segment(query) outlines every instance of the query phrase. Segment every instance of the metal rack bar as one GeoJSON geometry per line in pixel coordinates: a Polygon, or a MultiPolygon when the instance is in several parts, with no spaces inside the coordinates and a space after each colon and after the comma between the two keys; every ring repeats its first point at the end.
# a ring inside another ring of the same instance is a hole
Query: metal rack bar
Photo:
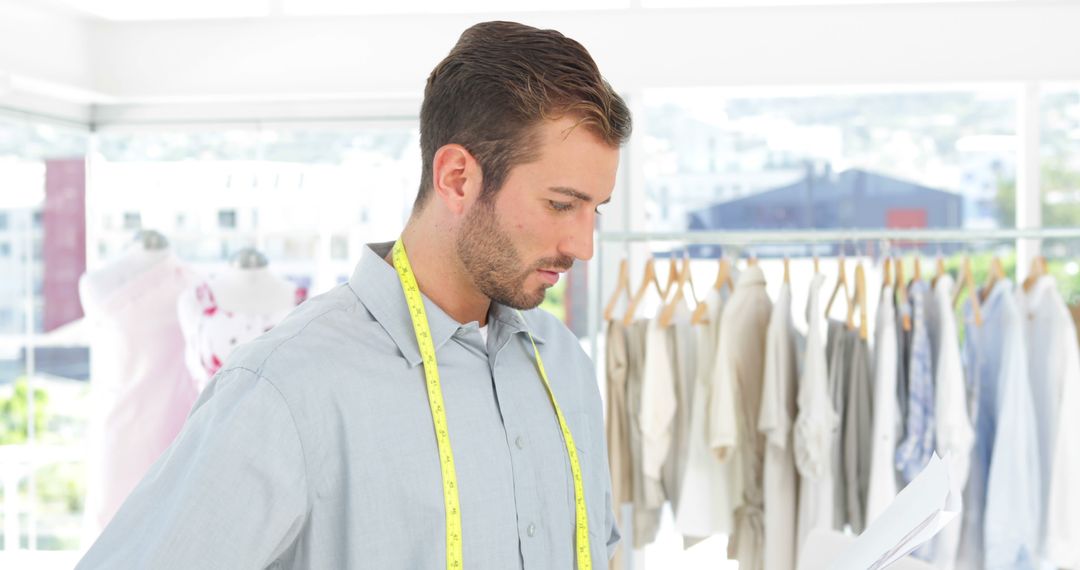
{"type": "Polygon", "coordinates": [[[866,241],[957,242],[970,242],[1027,239],[1080,239],[1080,227],[1073,228],[1003,229],[981,230],[949,229],[931,229],[901,230],[897,229],[849,230],[732,231],[635,232],[598,232],[597,237],[600,242],[616,243],[629,242],[674,241],[685,243],[739,245],[816,243],[866,241]]]}

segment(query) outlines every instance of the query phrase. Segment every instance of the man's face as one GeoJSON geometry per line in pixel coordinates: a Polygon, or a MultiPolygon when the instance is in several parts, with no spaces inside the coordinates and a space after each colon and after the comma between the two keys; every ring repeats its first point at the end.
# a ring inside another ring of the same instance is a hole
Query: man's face
{"type": "Polygon", "coordinates": [[[542,302],[547,289],[557,283],[560,273],[568,270],[576,259],[589,260],[593,254],[593,235],[597,207],[609,200],[613,191],[619,156],[618,149],[610,147],[584,126],[572,128],[576,122],[568,117],[555,121],[545,121],[539,128],[539,155],[537,160],[511,168],[504,184],[489,202],[477,201],[472,204],[457,235],[456,248],[462,263],[480,291],[494,301],[518,309],[532,309],[542,302]]]}

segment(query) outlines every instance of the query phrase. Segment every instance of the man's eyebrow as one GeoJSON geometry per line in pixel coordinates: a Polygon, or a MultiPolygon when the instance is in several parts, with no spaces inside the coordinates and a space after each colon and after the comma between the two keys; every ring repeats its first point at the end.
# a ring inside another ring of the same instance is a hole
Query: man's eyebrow
{"type": "MultiPolygon", "coordinates": [[[[551,187],[550,190],[573,198],[581,200],[587,203],[593,203],[593,197],[589,195],[572,188],[566,187],[551,187]]],[[[598,205],[608,204],[611,200],[610,196],[598,205]]]]}

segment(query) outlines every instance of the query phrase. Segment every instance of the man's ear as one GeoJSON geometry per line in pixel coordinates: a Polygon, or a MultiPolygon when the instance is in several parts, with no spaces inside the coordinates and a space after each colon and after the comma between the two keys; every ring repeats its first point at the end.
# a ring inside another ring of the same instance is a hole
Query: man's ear
{"type": "Polygon", "coordinates": [[[433,187],[435,198],[442,201],[450,212],[459,215],[465,212],[470,204],[479,197],[482,184],[481,170],[479,164],[470,152],[459,144],[447,144],[437,149],[433,161],[433,187]]]}

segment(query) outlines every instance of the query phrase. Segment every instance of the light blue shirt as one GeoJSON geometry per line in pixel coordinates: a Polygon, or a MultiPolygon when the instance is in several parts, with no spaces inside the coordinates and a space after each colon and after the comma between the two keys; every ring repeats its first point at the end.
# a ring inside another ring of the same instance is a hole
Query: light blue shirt
{"type": "Polygon", "coordinates": [[[969,478],[964,497],[963,532],[957,568],[1018,569],[1036,568],[1041,524],[1040,460],[1023,327],[1011,281],[1002,279],[994,287],[982,308],[984,323],[979,327],[972,322],[970,302],[964,307],[967,314],[965,357],[968,373],[979,391],[975,424],[976,436],[969,478]]]}
{"type": "MultiPolygon", "coordinates": [[[[350,569],[438,569],[446,566],[445,517],[441,473],[421,358],[396,271],[383,259],[392,243],[366,246],[350,282],[303,304],[268,334],[238,349],[200,397],[180,435],[138,486],[77,568],[217,569],[272,568],[350,569]]],[[[536,367],[527,331],[535,338],[556,397],[571,430],[581,462],[594,568],[603,570],[619,536],[614,524],[600,396],[592,365],[575,338],[557,319],[539,310],[518,312],[493,302],[486,344],[474,324],[459,324],[425,297],[425,304],[436,351],[460,494],[464,566],[469,569],[573,569],[575,520],[572,477],[562,434],[536,367]]]]}

